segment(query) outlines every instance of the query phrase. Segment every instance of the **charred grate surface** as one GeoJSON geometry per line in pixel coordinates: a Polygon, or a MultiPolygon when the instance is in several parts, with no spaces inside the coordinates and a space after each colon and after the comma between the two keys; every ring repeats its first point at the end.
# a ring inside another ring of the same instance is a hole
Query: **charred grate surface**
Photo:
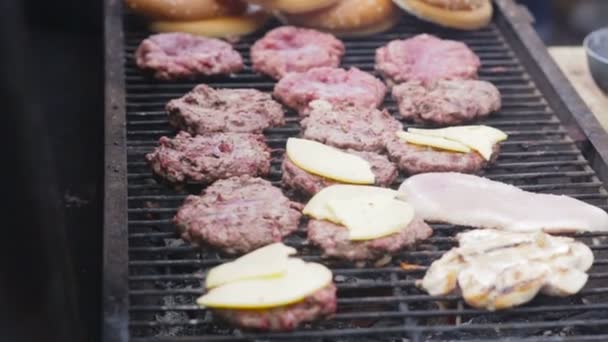
{"type": "MultiPolygon", "coordinates": [[[[294,332],[273,334],[240,332],[212,319],[211,314],[195,305],[195,300],[201,293],[205,270],[227,260],[210,249],[197,249],[180,241],[170,221],[187,193],[178,193],[155,181],[142,156],[155,146],[161,135],[175,135],[168,123],[164,108],[166,102],[189,91],[197,82],[159,83],[145,76],[134,66],[133,53],[140,41],[149,34],[130,17],[125,16],[125,52],[128,171],[129,307],[131,339],[135,341],[221,341],[286,339],[293,341],[433,341],[456,340],[485,341],[608,341],[608,301],[606,240],[603,234],[582,234],[578,236],[592,245],[596,259],[588,286],[578,295],[563,299],[540,296],[527,305],[503,312],[491,313],[466,307],[458,295],[436,299],[415,288],[415,280],[422,277],[424,270],[403,271],[398,264],[404,262],[426,266],[454,244],[453,234],[463,229],[436,224],[434,236],[414,250],[401,252],[389,265],[379,268],[355,268],[351,265],[330,262],[339,291],[338,312],[333,319],[305,326],[294,332]]],[[[408,37],[423,32],[466,42],[482,59],[481,78],[495,84],[502,93],[503,109],[481,122],[505,130],[510,136],[497,163],[484,174],[493,179],[517,185],[528,190],[570,195],[603,208],[608,208],[608,194],[538,88],[498,25],[494,24],[478,32],[456,32],[431,26],[410,17],[404,17],[400,24],[390,32],[363,39],[345,39],[347,52],[343,60],[343,67],[356,66],[366,71],[373,71],[374,50],[392,39],[408,37]]],[[[238,41],[236,48],[243,54],[247,68],[238,75],[208,79],[204,82],[214,87],[251,87],[270,92],[275,84],[271,79],[251,73],[248,48],[260,35],[238,41]]],[[[289,113],[288,126],[268,130],[265,135],[274,152],[271,180],[279,184],[281,159],[286,138],[300,133],[295,113],[289,113]]],[[[305,231],[301,230],[287,239],[287,243],[298,248],[299,254],[308,260],[320,260],[318,251],[305,243],[305,231]]],[[[388,98],[384,106],[396,115],[396,104],[388,98]]]]}

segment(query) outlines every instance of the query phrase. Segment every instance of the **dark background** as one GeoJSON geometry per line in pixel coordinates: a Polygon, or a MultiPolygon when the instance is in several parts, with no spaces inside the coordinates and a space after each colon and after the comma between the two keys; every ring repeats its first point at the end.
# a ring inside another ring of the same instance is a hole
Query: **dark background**
{"type": "MultiPolygon", "coordinates": [[[[2,341],[99,341],[102,236],[103,142],[103,71],[102,0],[44,1],[0,0],[0,96],[3,105],[4,127],[2,137],[5,154],[3,166],[4,180],[4,227],[3,269],[0,275],[0,335],[2,341]]],[[[537,31],[548,45],[579,45],[587,32],[608,23],[601,15],[608,13],[608,1],[594,0],[581,1],[521,0],[529,5],[536,18],[537,31]]]]}

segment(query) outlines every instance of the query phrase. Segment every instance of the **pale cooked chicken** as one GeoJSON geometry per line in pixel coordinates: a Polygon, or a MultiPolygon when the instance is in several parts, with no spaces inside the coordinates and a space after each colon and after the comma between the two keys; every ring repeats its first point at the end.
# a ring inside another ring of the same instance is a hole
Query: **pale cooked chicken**
{"type": "Polygon", "coordinates": [[[594,258],[590,249],[584,244],[568,237],[555,237],[541,232],[531,233],[518,233],[487,229],[458,234],[459,247],[453,248],[432,264],[420,284],[432,296],[446,295],[460,290],[465,301],[473,307],[491,310],[499,310],[519,305],[530,301],[538,292],[553,296],[568,296],[576,293],[587,283],[588,275],[584,272],[591,267],[594,258]]]}
{"type": "Polygon", "coordinates": [[[404,193],[409,203],[414,206],[416,213],[426,221],[435,222],[442,222],[479,228],[488,228],[524,232],[543,231],[547,232],[586,231],[608,231],[608,215],[604,210],[567,196],[535,193],[524,191],[514,186],[472,175],[446,172],[448,173],[429,173],[413,176],[404,181],[399,190],[404,193]]]}

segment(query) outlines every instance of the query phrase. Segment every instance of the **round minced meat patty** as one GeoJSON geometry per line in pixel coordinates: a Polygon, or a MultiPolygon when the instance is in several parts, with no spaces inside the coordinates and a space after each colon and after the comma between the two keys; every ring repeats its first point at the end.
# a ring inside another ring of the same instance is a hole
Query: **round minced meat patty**
{"type": "Polygon", "coordinates": [[[192,136],[188,133],[181,131],[174,138],[164,137],[160,138],[158,147],[152,152],[145,156],[154,173],[172,183],[181,184],[189,183],[204,184],[210,183],[218,179],[228,178],[241,175],[264,176],[269,173],[271,156],[270,151],[263,136],[258,134],[238,133],[218,133],[202,136],[192,136]]]}
{"type": "Polygon", "coordinates": [[[310,115],[301,121],[303,138],[318,141],[325,144],[344,149],[351,149],[363,151],[381,152],[385,150],[385,142],[388,137],[392,137],[395,133],[403,128],[401,123],[384,110],[347,106],[332,106],[322,101],[316,101],[311,104],[312,108],[310,115]]]}
{"type": "Polygon", "coordinates": [[[479,58],[466,44],[457,41],[440,39],[434,36],[426,34],[421,34],[411,38],[402,40],[393,40],[386,45],[376,50],[375,68],[387,81],[391,85],[413,80],[417,80],[426,83],[436,81],[440,79],[476,79],[478,70],[481,65],[479,58]]]}
{"type": "Polygon", "coordinates": [[[288,73],[293,72],[301,73],[316,67],[338,67],[345,50],[343,43],[332,35],[311,29],[301,28],[290,26],[282,26],[268,32],[265,36],[254,44],[251,49],[251,57],[253,69],[258,72],[266,74],[276,79],[280,79],[288,73]]]}
{"type": "Polygon", "coordinates": [[[208,38],[185,33],[162,33],[153,35],[142,41],[135,53],[136,65],[143,70],[152,72],[155,78],[162,80],[192,79],[202,76],[236,73],[243,68],[243,61],[241,55],[228,43],[218,39],[208,38]]]}
{"type": "Polygon", "coordinates": [[[173,220],[183,239],[198,245],[208,245],[221,250],[229,254],[243,254],[272,243],[279,242],[285,237],[296,230],[300,221],[302,205],[291,201],[282,193],[281,189],[275,187],[267,180],[246,176],[241,176],[217,181],[210,186],[199,196],[191,195],[186,198],[173,220]]]}
{"type": "Polygon", "coordinates": [[[392,234],[385,237],[364,241],[353,241],[349,239],[349,232],[347,228],[328,221],[311,219],[308,224],[308,241],[319,247],[325,257],[345,259],[351,261],[374,261],[382,258],[387,255],[392,255],[397,253],[403,249],[429,237],[432,235],[432,228],[421,219],[415,217],[408,227],[397,233],[392,234]]]}
{"type": "Polygon", "coordinates": [[[274,96],[286,105],[296,110],[302,116],[308,115],[310,102],[317,100],[324,100],[333,105],[352,105],[367,108],[377,108],[382,102],[386,93],[386,87],[381,81],[370,74],[353,67],[348,70],[328,67],[320,67],[311,69],[303,73],[292,73],[285,76],[275,85],[274,96]]]}
{"type": "Polygon", "coordinates": [[[492,112],[497,111],[501,106],[501,96],[499,90],[490,82],[475,80],[440,80],[426,85],[418,81],[405,82],[392,88],[392,96],[397,101],[400,115],[409,120],[440,125],[454,125],[486,117],[492,112]]]}
{"type": "Polygon", "coordinates": [[[387,149],[390,159],[397,164],[398,168],[410,175],[421,173],[434,172],[447,172],[476,173],[488,166],[495,161],[498,156],[500,149],[499,143],[493,146],[493,153],[490,161],[485,160],[480,154],[474,151],[468,153],[452,152],[443,150],[439,150],[431,147],[407,143],[397,138],[387,141],[387,149]]]}
{"type": "MultiPolygon", "coordinates": [[[[285,155],[282,166],[282,182],[287,186],[305,195],[313,195],[324,188],[333,184],[340,184],[340,182],[310,173],[302,169],[296,165],[285,155]]],[[[361,157],[369,162],[376,180],[375,185],[380,186],[388,186],[392,184],[398,175],[397,167],[393,163],[389,161],[387,157],[373,152],[362,152],[348,149],[343,151],[361,157]]]]}
{"type": "Polygon", "coordinates": [[[264,309],[213,309],[213,313],[235,326],[242,328],[248,329],[268,331],[288,331],[293,330],[303,323],[312,321],[332,315],[336,312],[337,304],[336,287],[334,283],[331,284],[315,292],[301,301],[286,306],[264,309]]]}
{"type": "Polygon", "coordinates": [[[204,85],[199,85],[182,97],[169,101],[166,107],[169,117],[169,121],[175,128],[195,134],[205,134],[211,132],[238,132],[261,133],[265,128],[284,125],[284,111],[282,106],[272,99],[271,95],[254,89],[217,89],[204,85]]]}

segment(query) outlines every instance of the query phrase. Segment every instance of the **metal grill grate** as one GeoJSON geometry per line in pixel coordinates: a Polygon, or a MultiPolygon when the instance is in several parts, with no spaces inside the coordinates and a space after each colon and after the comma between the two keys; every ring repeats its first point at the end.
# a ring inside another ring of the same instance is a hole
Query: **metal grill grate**
{"type": "MultiPolygon", "coordinates": [[[[600,233],[578,235],[592,246],[596,258],[589,283],[579,295],[561,299],[540,296],[528,305],[502,312],[491,313],[466,307],[459,296],[434,298],[415,288],[415,280],[423,275],[424,270],[406,271],[399,268],[399,262],[427,265],[454,244],[454,233],[462,230],[446,225],[434,225],[435,235],[415,249],[401,253],[385,268],[355,268],[348,264],[330,262],[339,291],[338,312],[333,319],[305,326],[292,333],[244,333],[212,320],[210,313],[194,305],[207,269],[226,260],[212,250],[195,248],[179,240],[170,221],[185,196],[155,182],[142,156],[153,148],[162,135],[173,135],[163,108],[167,100],[184,95],[196,82],[160,83],[142,75],[133,62],[133,51],[148,34],[130,16],[125,16],[125,59],[128,186],[128,257],[129,333],[133,341],[161,340],[166,341],[220,341],[284,339],[295,341],[428,341],[449,340],[492,341],[503,339],[523,341],[608,341],[608,290],[605,286],[608,244],[600,233]]],[[[404,17],[400,24],[390,32],[363,39],[345,39],[347,53],[343,60],[343,67],[356,66],[366,71],[373,71],[374,50],[390,40],[425,32],[467,43],[480,57],[483,65],[479,77],[495,84],[502,92],[503,108],[482,122],[506,131],[510,135],[497,162],[484,174],[492,179],[517,185],[526,190],[566,194],[604,208],[608,207],[608,194],[558,118],[504,34],[504,28],[495,23],[479,32],[457,32],[428,25],[410,17],[404,17]]],[[[271,180],[279,185],[282,151],[286,138],[300,133],[295,114],[290,112],[287,126],[265,132],[270,147],[274,149],[271,180]]],[[[204,82],[214,87],[251,87],[270,92],[274,84],[273,80],[254,74],[248,66],[244,71],[234,76],[209,79],[204,82]]],[[[305,245],[305,231],[301,229],[285,241],[297,248],[305,260],[320,260],[318,250],[305,245]]],[[[236,47],[249,67],[249,47],[260,35],[240,40],[236,47]]],[[[388,98],[384,106],[396,115],[396,104],[388,98]]]]}

